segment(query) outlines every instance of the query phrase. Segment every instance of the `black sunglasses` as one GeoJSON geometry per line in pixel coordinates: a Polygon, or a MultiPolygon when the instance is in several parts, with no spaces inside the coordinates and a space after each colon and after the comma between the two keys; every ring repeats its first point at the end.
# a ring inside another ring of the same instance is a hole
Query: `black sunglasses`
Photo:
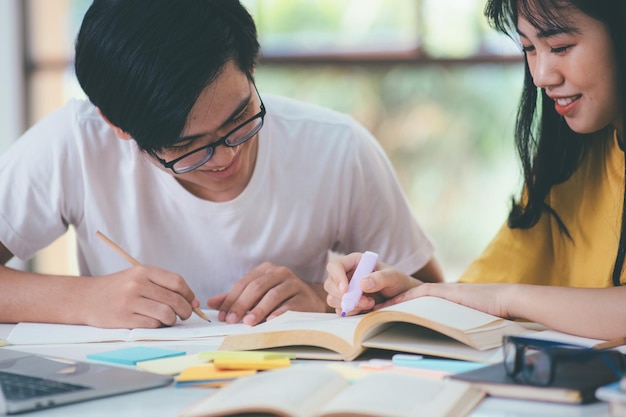
{"type": "Polygon", "coordinates": [[[617,379],[622,376],[624,368],[624,358],[620,351],[595,349],[577,345],[517,336],[503,336],[504,365],[506,372],[509,377],[515,378],[521,375],[523,381],[530,385],[545,386],[550,386],[560,365],[570,362],[591,366],[602,366],[606,367],[615,373],[617,379]]]}
{"type": "Polygon", "coordinates": [[[254,82],[252,82],[260,103],[260,111],[256,114],[233,129],[228,133],[217,141],[196,149],[168,162],[152,152],[149,153],[164,167],[171,170],[177,174],[183,174],[194,170],[205,164],[212,158],[215,148],[221,145],[232,147],[239,146],[251,138],[259,132],[263,125],[266,110],[262,100],[254,82]]]}

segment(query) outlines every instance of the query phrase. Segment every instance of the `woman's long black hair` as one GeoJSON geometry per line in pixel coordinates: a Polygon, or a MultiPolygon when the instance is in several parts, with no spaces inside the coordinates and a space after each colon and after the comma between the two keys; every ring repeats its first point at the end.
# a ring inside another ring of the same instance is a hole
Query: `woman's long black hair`
{"type": "MultiPolygon", "coordinates": [[[[535,86],[526,60],[523,91],[517,116],[515,134],[516,145],[523,169],[525,195],[519,200],[514,200],[508,218],[508,227],[526,229],[533,227],[544,213],[553,216],[563,234],[572,239],[568,229],[554,209],[548,204],[547,197],[552,187],[565,181],[575,172],[591,144],[591,134],[581,134],[574,132],[554,109],[553,101],[546,95],[545,91],[535,86]]],[[[607,25],[613,44],[617,66],[619,97],[621,105],[621,118],[625,121],[626,95],[624,77],[626,66],[626,1],[622,0],[489,0],[484,12],[492,27],[515,39],[518,16],[522,16],[534,26],[546,30],[563,29],[566,24],[560,15],[561,11],[574,7],[607,25]]],[[[612,277],[613,285],[620,285],[620,277],[626,251],[626,203],[622,212],[620,240],[612,277]]]]}

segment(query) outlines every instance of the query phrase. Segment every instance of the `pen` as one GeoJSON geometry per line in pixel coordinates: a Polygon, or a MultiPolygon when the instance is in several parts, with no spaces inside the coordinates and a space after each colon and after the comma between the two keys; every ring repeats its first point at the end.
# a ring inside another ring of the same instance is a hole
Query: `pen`
{"type": "MultiPolygon", "coordinates": [[[[117,252],[129,262],[133,265],[140,265],[140,262],[134,258],[125,251],[118,245],[100,231],[96,231],[96,235],[108,245],[117,252]]],[[[206,321],[211,322],[208,316],[201,310],[197,307],[193,307],[193,312],[206,321]]]]}
{"type": "Polygon", "coordinates": [[[342,312],[340,316],[344,317],[355,308],[362,294],[360,283],[363,277],[374,271],[378,258],[378,254],[367,250],[362,256],[357,266],[349,283],[348,291],[342,296],[341,305],[342,312]]]}

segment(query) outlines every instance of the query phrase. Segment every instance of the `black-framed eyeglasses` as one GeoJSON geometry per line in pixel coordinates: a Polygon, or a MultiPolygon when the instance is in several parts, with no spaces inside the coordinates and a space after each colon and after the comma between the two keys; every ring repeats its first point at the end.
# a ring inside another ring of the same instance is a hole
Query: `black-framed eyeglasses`
{"type": "Polygon", "coordinates": [[[259,99],[260,105],[260,111],[256,114],[233,129],[217,141],[196,149],[168,162],[161,158],[153,152],[150,152],[155,159],[164,167],[171,170],[177,174],[182,174],[187,173],[196,169],[208,162],[213,156],[215,148],[221,145],[232,147],[239,146],[251,138],[260,131],[263,125],[266,112],[264,104],[253,80],[252,84],[259,99]]]}
{"type": "Polygon", "coordinates": [[[623,375],[624,365],[623,355],[619,351],[613,350],[600,350],[577,345],[518,336],[503,336],[504,367],[508,376],[514,378],[521,376],[524,382],[531,385],[544,386],[550,386],[554,380],[558,368],[567,362],[587,365],[595,367],[603,366],[615,373],[616,380],[623,375]]]}

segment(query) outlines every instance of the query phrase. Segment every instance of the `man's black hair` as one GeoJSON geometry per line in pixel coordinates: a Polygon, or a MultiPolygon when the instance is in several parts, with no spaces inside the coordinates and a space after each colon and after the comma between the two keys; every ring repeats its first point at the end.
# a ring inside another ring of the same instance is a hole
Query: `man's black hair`
{"type": "Polygon", "coordinates": [[[201,91],[215,79],[228,61],[232,60],[243,73],[250,74],[256,65],[259,49],[255,24],[247,10],[236,0],[94,0],[85,15],[75,45],[75,68],[78,81],[90,100],[109,121],[133,137],[142,150],[157,151],[174,143],[183,130],[189,113],[201,91]]]}

